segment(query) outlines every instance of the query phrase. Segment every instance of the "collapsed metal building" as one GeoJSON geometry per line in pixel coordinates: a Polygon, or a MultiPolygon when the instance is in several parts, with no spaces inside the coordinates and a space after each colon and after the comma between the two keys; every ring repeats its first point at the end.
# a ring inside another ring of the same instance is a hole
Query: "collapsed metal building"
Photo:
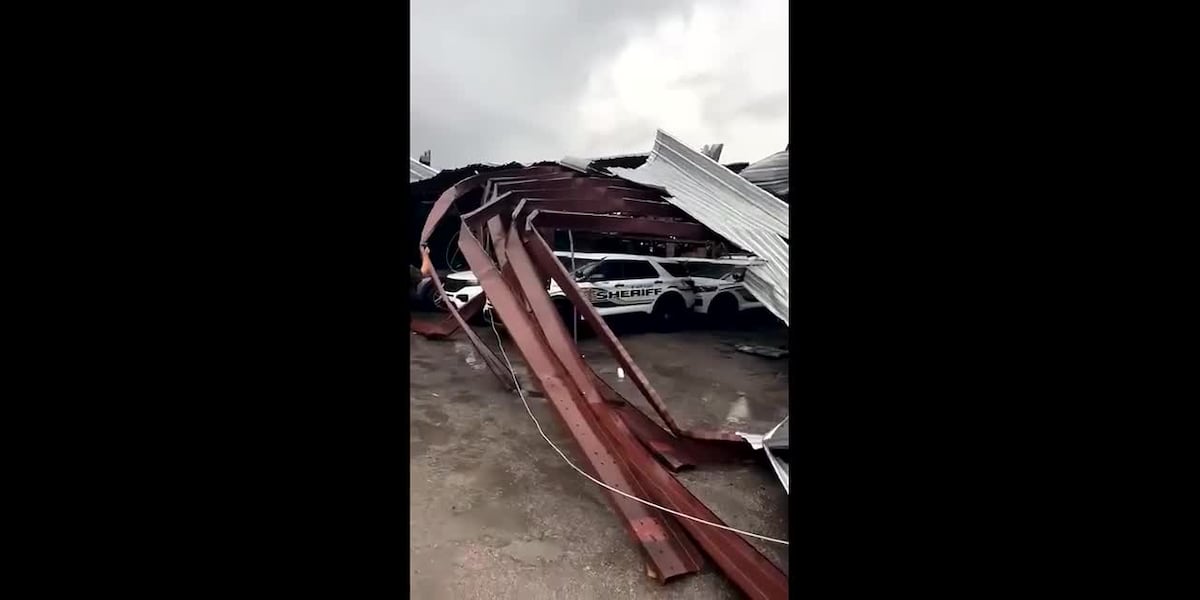
{"type": "MultiPolygon", "coordinates": [[[[726,239],[708,240],[698,244],[665,236],[660,237],[646,236],[633,240],[612,232],[579,232],[574,238],[559,230],[553,240],[548,240],[554,250],[635,254],[666,257],[682,256],[715,258],[726,254],[750,251],[726,239]]],[[[419,160],[410,157],[410,219],[413,224],[408,232],[407,259],[411,265],[419,265],[422,259],[417,251],[420,224],[424,223],[432,206],[441,193],[465,177],[504,169],[525,168],[519,163],[512,162],[505,164],[480,163],[440,171],[429,166],[429,154],[427,150],[419,160]]],[[[782,186],[783,199],[786,203],[787,170],[786,150],[781,164],[777,154],[752,164],[744,162],[717,165],[724,144],[705,145],[699,152],[687,149],[691,153],[711,159],[712,166],[734,174],[762,165],[761,169],[749,171],[755,178],[748,181],[773,193],[782,186]]],[[[656,140],[656,151],[587,158],[565,157],[557,161],[534,162],[531,166],[546,166],[559,165],[583,171],[592,170],[608,174],[638,169],[655,160],[658,153],[656,140]]],[[[439,271],[457,271],[467,267],[457,248],[457,228],[452,221],[442,221],[427,242],[431,249],[432,265],[439,271]]],[[[463,198],[460,205],[477,208],[474,198],[463,198]]],[[[451,215],[458,214],[459,204],[451,207],[451,215]]],[[[659,131],[659,139],[669,134],[659,131]]]]}
{"type": "MultiPolygon", "coordinates": [[[[777,317],[790,326],[788,310],[789,268],[789,205],[756,184],[722,166],[706,154],[693,150],[665,131],[659,129],[652,151],[645,164],[635,169],[613,167],[609,171],[627,180],[669,191],[668,202],[678,207],[698,221],[710,227],[724,238],[766,260],[765,265],[748,269],[745,280],[746,287],[777,317]]],[[[768,172],[773,183],[778,183],[779,173],[773,170],[768,172]]],[[[787,171],[782,174],[782,189],[787,190],[787,171]]],[[[743,173],[756,167],[751,164],[743,173]]]]}
{"type": "Polygon", "coordinates": [[[514,163],[499,167],[477,165],[432,176],[417,184],[441,178],[459,178],[433,200],[417,197],[425,215],[418,245],[423,274],[445,295],[431,243],[438,237],[457,248],[484,291],[460,309],[447,302],[445,318],[433,321],[413,319],[412,330],[430,338],[446,337],[461,329],[499,383],[513,391],[518,379],[466,323],[488,304],[528,367],[533,386],[544,396],[563,427],[576,444],[586,470],[609,487],[711,523],[704,524],[653,509],[612,491],[605,492],[609,503],[644,556],[650,573],[661,582],[701,569],[705,556],[750,598],[786,598],[788,577],[740,534],[717,526],[723,522],[673,475],[683,468],[711,463],[753,459],[756,450],[742,437],[730,431],[684,429],[672,416],[652,384],[552,252],[559,232],[591,233],[633,240],[670,240],[682,244],[714,244],[728,239],[769,256],[757,278],[760,285],[777,285],[782,276],[784,291],[770,296],[769,308],[787,323],[786,211],[763,199],[783,203],[747,182],[745,187],[719,173],[720,165],[711,157],[687,148],[660,131],[654,151],[645,156],[614,157],[608,165],[569,160],[526,167],[514,163]],[[586,363],[546,289],[554,280],[666,426],[659,425],[610,386],[586,363]],[[783,265],[769,265],[778,258],[778,243],[783,247],[783,265]],[[734,218],[729,211],[746,213],[734,218]],[[705,209],[703,202],[718,203],[705,209]]]}

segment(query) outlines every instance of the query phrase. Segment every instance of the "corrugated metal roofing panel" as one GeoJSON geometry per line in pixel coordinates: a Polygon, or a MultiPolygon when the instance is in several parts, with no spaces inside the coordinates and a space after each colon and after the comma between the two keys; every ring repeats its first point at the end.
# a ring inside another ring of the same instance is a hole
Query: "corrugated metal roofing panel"
{"type": "Polygon", "coordinates": [[[788,244],[785,239],[790,238],[788,224],[789,206],[784,202],[704,155],[688,147],[663,130],[658,130],[653,150],[645,165],[636,169],[610,168],[611,172],[630,181],[665,188],[672,196],[666,199],[715,232],[766,260],[767,264],[747,269],[744,284],[770,311],[790,326],[788,311],[788,285],[789,269],[788,244]]]}
{"type": "Polygon", "coordinates": [[[789,445],[788,425],[789,417],[785,417],[782,422],[777,425],[764,435],[752,434],[738,432],[737,434],[747,441],[755,450],[764,450],[773,468],[784,487],[786,492],[790,494],[790,470],[788,464],[775,455],[771,449],[787,450],[789,445]]]}
{"type": "Polygon", "coordinates": [[[440,172],[440,171],[422,163],[415,159],[410,157],[410,182],[418,181],[430,178],[440,172]]]}
{"type": "Polygon", "coordinates": [[[738,174],[744,178],[769,192],[778,196],[787,196],[789,192],[789,151],[785,150],[774,154],[749,165],[738,174]]]}

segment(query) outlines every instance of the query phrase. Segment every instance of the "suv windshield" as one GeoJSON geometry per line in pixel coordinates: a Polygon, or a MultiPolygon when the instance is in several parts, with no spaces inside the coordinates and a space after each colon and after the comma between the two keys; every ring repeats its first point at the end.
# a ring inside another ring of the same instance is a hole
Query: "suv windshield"
{"type": "MultiPolygon", "coordinates": [[[[599,261],[592,259],[585,259],[577,257],[574,259],[575,269],[572,275],[579,276],[585,269],[587,267],[599,261]]],[[[559,255],[557,257],[567,271],[571,272],[572,257],[568,256],[563,256],[559,255]]]]}

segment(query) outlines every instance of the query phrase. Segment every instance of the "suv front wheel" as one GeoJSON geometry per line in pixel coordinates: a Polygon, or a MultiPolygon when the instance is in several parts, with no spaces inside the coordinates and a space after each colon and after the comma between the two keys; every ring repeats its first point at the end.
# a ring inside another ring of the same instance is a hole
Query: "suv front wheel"
{"type": "Polygon", "coordinates": [[[667,332],[677,330],[681,325],[687,311],[683,298],[678,294],[672,293],[662,296],[656,303],[652,312],[652,318],[658,330],[667,332]]]}

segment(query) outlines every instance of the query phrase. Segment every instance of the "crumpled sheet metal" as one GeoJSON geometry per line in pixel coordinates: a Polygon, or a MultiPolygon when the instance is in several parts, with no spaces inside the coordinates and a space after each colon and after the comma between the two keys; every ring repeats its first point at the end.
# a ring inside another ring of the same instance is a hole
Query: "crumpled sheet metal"
{"type": "Polygon", "coordinates": [[[749,165],[739,173],[740,176],[778,197],[786,197],[789,193],[789,151],[785,150],[771,155],[749,165]]]}
{"type": "Polygon", "coordinates": [[[651,157],[638,169],[609,168],[612,173],[633,182],[660,187],[670,192],[667,201],[679,207],[705,226],[766,261],[766,265],[747,268],[744,284],[775,316],[790,326],[788,309],[789,271],[788,241],[789,235],[789,208],[788,204],[700,153],[690,148],[663,130],[658,131],[651,157]]]}
{"type": "Polygon", "coordinates": [[[772,449],[779,450],[787,450],[789,446],[789,434],[788,423],[789,417],[785,417],[782,421],[767,433],[762,435],[743,433],[739,432],[738,435],[744,439],[756,450],[763,450],[777,476],[780,480],[786,492],[790,494],[789,479],[789,466],[772,453],[772,449]]]}
{"type": "Polygon", "coordinates": [[[422,163],[416,159],[410,157],[410,183],[430,178],[440,172],[440,171],[422,163]]]}
{"type": "MultiPolygon", "coordinates": [[[[643,198],[626,198],[630,185],[617,179],[560,167],[538,167],[543,171],[493,172],[485,178],[471,177],[458,184],[437,200],[424,230],[429,233],[458,197],[487,186],[482,207],[463,216],[458,244],[485,292],[478,297],[491,297],[493,311],[504,323],[512,341],[530,369],[534,384],[547,398],[552,408],[585,457],[582,465],[609,486],[715,523],[721,521],[653,456],[689,447],[667,442],[694,434],[679,430],[645,377],[557,260],[544,236],[557,227],[622,232],[628,235],[661,235],[665,231],[710,238],[711,231],[690,220],[672,221],[655,220],[643,213],[671,211],[662,201],[649,200],[645,189],[635,186],[643,198]],[[671,431],[651,431],[621,404],[619,396],[605,391],[583,359],[547,294],[546,283],[553,277],[629,373],[671,431]],[[601,209],[620,208],[621,215],[589,213],[585,210],[554,210],[560,207],[582,209],[589,198],[601,209]],[[573,174],[585,181],[553,184],[549,190],[536,191],[542,180],[560,179],[563,173],[573,174]],[[650,450],[646,437],[658,438],[658,452],[650,450]],[[627,191],[604,191],[605,183],[627,191]],[[492,255],[484,248],[491,243],[492,255]]],[[[742,537],[734,533],[656,511],[609,492],[610,503],[644,553],[651,573],[661,581],[700,569],[701,555],[692,541],[750,598],[784,598],[787,594],[787,577],[742,537]]],[[[693,447],[718,453],[744,443],[733,433],[709,432],[709,437],[688,438],[693,447]]],[[[470,338],[486,361],[495,354],[476,337],[470,338]]],[[[673,468],[701,458],[679,455],[673,468]]],[[[457,312],[451,303],[446,307],[453,315],[457,312]]]]}

